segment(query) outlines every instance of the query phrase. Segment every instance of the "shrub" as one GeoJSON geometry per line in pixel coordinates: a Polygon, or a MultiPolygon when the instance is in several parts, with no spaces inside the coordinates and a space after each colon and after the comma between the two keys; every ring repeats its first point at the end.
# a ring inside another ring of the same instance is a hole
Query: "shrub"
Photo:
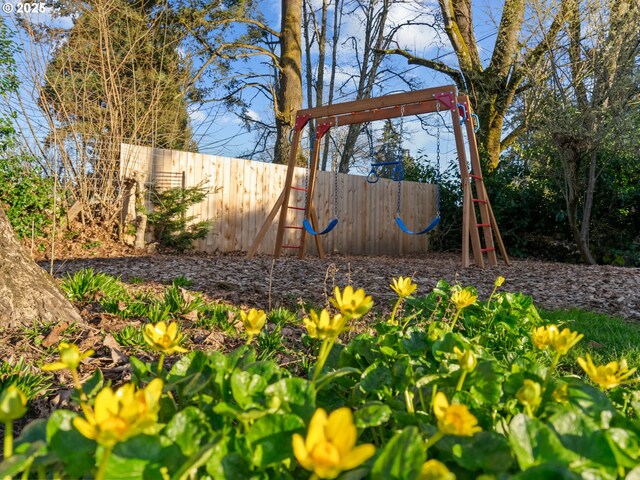
{"type": "MultiPolygon", "coordinates": [[[[542,319],[529,296],[497,291],[503,278],[487,300],[479,300],[475,289],[439,283],[428,296],[412,297],[414,286],[407,280],[393,283],[398,297],[392,317],[375,325],[375,334],[361,333],[343,345],[341,335],[372,308],[373,300],[362,291],[346,287],[330,300],[334,308],[311,313],[303,321],[318,356],[305,377],[297,377],[271,360],[280,351],[281,335],[247,330],[265,326],[249,319],[266,315],[261,310],[242,314],[248,341],[262,342],[262,356],[248,344],[229,353],[193,351],[182,356],[165,370],[164,357],[173,353],[182,336],[176,323],[144,327],[155,336],[148,344],[160,354],[157,363],[130,357],[132,382],[116,389],[104,385],[100,372],[76,387],[75,399],[82,411],[60,410],[27,426],[16,442],[15,455],[8,454],[0,465],[0,476],[39,474],[44,478],[54,475],[75,478],[262,478],[358,478],[412,480],[422,478],[565,478],[635,479],[640,472],[640,406],[636,371],[621,360],[598,366],[587,356],[577,361],[588,376],[566,375],[563,364],[582,335],[542,319]],[[404,316],[395,316],[404,303],[404,316]]],[[[76,370],[85,353],[77,351],[44,368],[76,370]]],[[[18,414],[24,410],[15,391],[0,395],[18,414]]],[[[4,417],[6,427],[18,417],[4,417]]]]}
{"type": "Polygon", "coordinates": [[[43,236],[47,226],[51,224],[53,208],[53,180],[45,177],[40,169],[33,167],[36,163],[34,159],[21,156],[10,155],[7,159],[0,162],[0,201],[17,236],[21,238],[31,236],[33,227],[36,236],[43,236]]]}
{"type": "Polygon", "coordinates": [[[155,238],[161,245],[182,253],[191,248],[194,241],[205,238],[211,226],[211,221],[207,220],[194,222],[195,217],[186,215],[187,210],[192,206],[202,202],[210,190],[201,184],[187,188],[177,187],[161,191],[151,188],[151,197],[154,210],[148,214],[148,221],[153,226],[155,238]]]}

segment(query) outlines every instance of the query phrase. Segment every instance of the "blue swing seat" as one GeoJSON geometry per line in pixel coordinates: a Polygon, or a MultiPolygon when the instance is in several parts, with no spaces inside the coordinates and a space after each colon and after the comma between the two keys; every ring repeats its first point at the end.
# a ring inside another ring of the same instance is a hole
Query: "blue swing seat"
{"type": "Polygon", "coordinates": [[[312,235],[324,235],[328,233],[336,227],[339,221],[338,218],[333,218],[325,229],[319,232],[315,231],[310,221],[306,218],[303,219],[303,225],[306,231],[312,235]]]}
{"type": "Polygon", "coordinates": [[[400,215],[397,215],[395,219],[396,223],[400,229],[404,232],[408,234],[415,235],[420,235],[425,234],[434,229],[439,223],[441,218],[439,213],[430,224],[422,230],[415,232],[408,229],[405,224],[400,215]]]}

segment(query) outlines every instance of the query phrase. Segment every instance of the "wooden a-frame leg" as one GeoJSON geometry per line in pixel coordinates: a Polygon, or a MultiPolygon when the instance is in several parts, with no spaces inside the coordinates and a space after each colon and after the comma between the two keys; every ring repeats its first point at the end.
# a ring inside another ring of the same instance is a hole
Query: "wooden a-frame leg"
{"type": "Polygon", "coordinates": [[[264,222],[257,236],[249,250],[247,254],[247,258],[252,258],[256,254],[259,247],[261,243],[266,235],[274,220],[278,212],[282,206],[284,202],[285,193],[284,188],[274,206],[264,222]]]}

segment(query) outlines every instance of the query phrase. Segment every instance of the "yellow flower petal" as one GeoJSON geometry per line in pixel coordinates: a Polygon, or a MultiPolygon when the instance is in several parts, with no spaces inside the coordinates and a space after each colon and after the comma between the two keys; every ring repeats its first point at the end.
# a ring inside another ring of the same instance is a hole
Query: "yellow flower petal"
{"type": "Polygon", "coordinates": [[[305,445],[305,441],[303,437],[298,434],[294,434],[292,440],[293,451],[296,458],[302,467],[309,470],[312,466],[309,462],[309,456],[305,445]]]}
{"type": "Polygon", "coordinates": [[[372,444],[363,444],[352,449],[342,460],[340,466],[342,470],[350,470],[357,467],[366,461],[374,455],[376,450],[375,446],[372,444]]]}
{"type": "Polygon", "coordinates": [[[325,428],[327,421],[327,413],[319,407],[314,414],[310,422],[306,439],[305,445],[308,452],[312,451],[314,447],[325,439],[325,428]]]}
{"type": "Polygon", "coordinates": [[[84,419],[80,417],[75,417],[72,422],[74,426],[78,432],[87,438],[93,440],[97,440],[97,431],[95,427],[90,423],[84,419]]]}
{"type": "Polygon", "coordinates": [[[357,437],[357,430],[353,422],[353,416],[351,410],[345,406],[336,410],[329,415],[327,423],[325,427],[325,432],[327,439],[337,447],[342,456],[351,450],[355,446],[357,437]]]}
{"type": "Polygon", "coordinates": [[[434,414],[437,419],[443,418],[446,412],[449,407],[449,403],[444,393],[440,392],[437,392],[433,404],[433,408],[434,414]]]}
{"type": "Polygon", "coordinates": [[[322,408],[317,409],[310,422],[306,439],[303,439],[300,435],[294,434],[292,440],[294,454],[302,467],[315,473],[318,478],[331,479],[338,477],[342,471],[355,468],[375,454],[375,448],[372,444],[368,444],[355,447],[357,432],[351,411],[344,406],[328,415],[322,408]]]}
{"type": "Polygon", "coordinates": [[[52,363],[43,365],[40,369],[47,371],[53,371],[57,370],[66,369],[67,365],[61,362],[54,362],[52,363]]]}
{"type": "Polygon", "coordinates": [[[176,322],[172,322],[168,327],[166,331],[166,333],[171,339],[175,338],[178,332],[178,326],[176,322]]]}

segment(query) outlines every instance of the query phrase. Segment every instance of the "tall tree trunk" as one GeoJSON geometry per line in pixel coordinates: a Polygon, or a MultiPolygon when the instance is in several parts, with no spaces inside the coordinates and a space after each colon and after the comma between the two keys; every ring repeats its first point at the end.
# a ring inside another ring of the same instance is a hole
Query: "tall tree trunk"
{"type": "Polygon", "coordinates": [[[41,322],[58,322],[63,321],[85,323],[73,306],[58,289],[53,280],[36,264],[30,258],[16,239],[6,214],[0,208],[0,325],[16,326],[21,325],[32,325],[34,321],[41,322]]]}
{"type": "MultiPolygon", "coordinates": [[[[384,57],[385,51],[391,40],[385,33],[390,5],[390,0],[382,0],[380,5],[376,2],[372,1],[367,5],[364,29],[365,34],[362,57],[359,74],[359,79],[356,100],[370,98],[378,73],[380,65],[384,57]]],[[[339,172],[348,174],[357,141],[363,126],[362,124],[351,124],[349,126],[339,165],[339,172]]]]}
{"type": "MultiPolygon", "coordinates": [[[[583,261],[594,266],[596,262],[591,253],[589,248],[588,233],[588,223],[586,228],[581,228],[578,219],[578,209],[580,205],[581,196],[580,191],[580,173],[583,154],[573,143],[580,140],[571,138],[564,136],[556,136],[554,139],[560,151],[564,171],[565,181],[565,197],[567,208],[567,216],[569,225],[576,245],[583,261]]],[[[594,170],[594,182],[595,180],[595,168],[594,170]]]]}
{"type": "Polygon", "coordinates": [[[564,21],[564,1],[537,45],[525,51],[520,44],[526,6],[526,0],[505,0],[495,44],[489,64],[485,69],[480,58],[478,44],[475,37],[472,15],[472,0],[438,0],[443,26],[457,59],[457,66],[451,66],[437,59],[422,58],[400,48],[388,49],[384,53],[404,56],[410,64],[421,65],[449,76],[461,91],[468,94],[473,108],[480,118],[481,127],[477,140],[483,162],[490,168],[494,168],[498,165],[501,152],[512,144],[524,128],[524,124],[518,126],[503,138],[502,131],[506,115],[528,71],[538,65],[544,53],[553,43],[564,21]]]}
{"type": "Polygon", "coordinates": [[[296,111],[302,108],[302,40],[301,35],[302,13],[302,0],[288,0],[282,2],[282,17],[280,41],[281,50],[280,55],[280,70],[277,97],[276,128],[276,141],[274,153],[274,163],[286,164],[288,160],[291,145],[289,139],[289,131],[294,127],[296,111]]]}
{"type": "MultiPolygon", "coordinates": [[[[330,106],[333,102],[335,87],[335,82],[337,63],[337,48],[339,39],[342,14],[342,5],[340,0],[335,0],[334,10],[333,25],[331,60],[331,70],[328,88],[328,98],[327,102],[330,106]]],[[[330,150],[330,141],[325,141],[324,148],[322,155],[322,169],[326,171],[330,150]]]]}

